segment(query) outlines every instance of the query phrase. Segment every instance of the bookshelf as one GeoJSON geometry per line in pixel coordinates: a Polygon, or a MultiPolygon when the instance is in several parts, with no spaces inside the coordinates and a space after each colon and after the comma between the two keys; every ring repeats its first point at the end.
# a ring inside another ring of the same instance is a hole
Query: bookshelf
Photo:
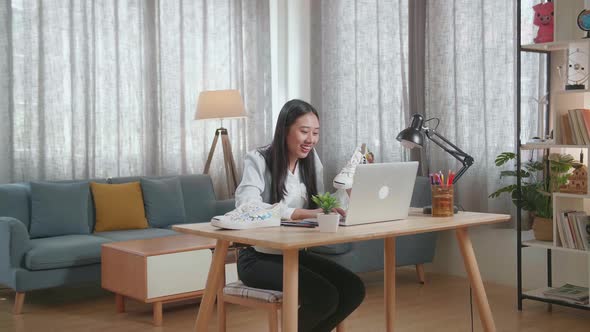
{"type": "MultiPolygon", "coordinates": [[[[517,43],[518,47],[517,58],[517,73],[518,77],[516,86],[517,106],[517,161],[518,173],[520,175],[522,152],[540,150],[544,153],[555,152],[568,153],[577,158],[578,153],[583,149],[586,166],[590,155],[590,141],[585,144],[564,144],[571,139],[563,139],[565,131],[561,123],[568,111],[578,109],[590,109],[590,84],[585,81],[585,88],[578,90],[566,90],[562,74],[568,63],[569,54],[574,50],[585,52],[590,60],[590,39],[583,39],[586,33],[577,27],[577,16],[585,7],[585,0],[553,0],[555,26],[553,42],[536,44],[531,40],[522,40],[521,26],[524,21],[523,11],[527,17],[534,14],[530,8],[522,8],[523,4],[520,0],[517,3],[517,43]],[[521,74],[521,52],[531,52],[545,54],[547,61],[545,72],[547,76],[548,111],[545,120],[545,134],[548,135],[552,129],[554,140],[550,143],[529,142],[528,137],[522,137],[521,74]]],[[[561,255],[573,255],[580,256],[587,261],[587,282],[578,286],[590,286],[590,251],[564,247],[558,239],[557,231],[560,211],[567,210],[583,211],[590,216],[590,194],[553,193],[553,241],[523,240],[521,209],[517,210],[517,280],[518,310],[522,310],[523,300],[532,300],[586,310],[590,310],[590,305],[573,304],[548,298],[542,293],[553,286],[553,275],[563,271],[552,271],[552,251],[561,252],[561,255]],[[546,250],[547,287],[523,291],[523,250],[546,250]]],[[[517,177],[517,185],[521,186],[521,179],[517,177]]],[[[590,69],[590,61],[585,64],[590,69]]],[[[590,173],[587,180],[590,184],[590,173]]]]}

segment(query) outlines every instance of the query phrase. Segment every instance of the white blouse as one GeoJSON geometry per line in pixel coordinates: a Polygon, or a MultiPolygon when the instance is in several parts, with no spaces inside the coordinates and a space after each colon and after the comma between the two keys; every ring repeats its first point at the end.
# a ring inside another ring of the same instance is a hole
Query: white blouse
{"type": "MultiPolygon", "coordinates": [[[[271,176],[263,156],[258,151],[253,151],[247,154],[244,165],[244,170],[241,182],[236,191],[235,197],[236,201],[236,207],[251,201],[262,201],[270,204],[270,190],[271,176]]],[[[307,205],[307,192],[305,184],[301,180],[299,166],[297,162],[294,172],[288,171],[285,183],[286,194],[281,201],[281,215],[282,219],[290,219],[295,209],[300,208],[305,208],[307,205]]],[[[322,194],[324,189],[323,182],[323,167],[314,149],[315,168],[318,192],[322,194]]],[[[282,254],[283,251],[255,246],[254,248],[260,252],[270,254],[282,254]]]]}

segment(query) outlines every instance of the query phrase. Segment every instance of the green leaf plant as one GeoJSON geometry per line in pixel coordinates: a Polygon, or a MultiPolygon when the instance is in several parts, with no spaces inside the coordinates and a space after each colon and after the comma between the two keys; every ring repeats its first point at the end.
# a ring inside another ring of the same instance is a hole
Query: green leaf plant
{"type": "Polygon", "coordinates": [[[312,198],[313,202],[317,204],[319,208],[321,208],[322,209],[324,214],[330,214],[334,208],[335,208],[339,207],[339,203],[336,198],[336,197],[332,195],[328,192],[327,192],[323,194],[314,195],[312,198]]]}
{"type": "MultiPolygon", "coordinates": [[[[562,154],[552,153],[541,161],[535,161],[531,160],[522,164],[520,173],[521,179],[521,188],[519,192],[516,184],[511,184],[501,188],[489,195],[490,198],[496,198],[506,193],[510,194],[513,203],[518,207],[520,201],[520,207],[524,210],[528,211],[539,217],[551,219],[553,215],[552,206],[552,193],[558,191],[560,186],[567,183],[568,176],[568,172],[573,168],[579,167],[581,164],[568,154],[562,154]],[[547,174],[546,165],[549,160],[549,178],[543,176],[543,174],[547,174]]],[[[516,159],[516,154],[509,152],[503,152],[496,157],[495,164],[498,167],[502,167],[509,162],[516,159]]],[[[500,172],[500,178],[517,176],[516,164],[513,170],[504,170],[500,172]]]]}

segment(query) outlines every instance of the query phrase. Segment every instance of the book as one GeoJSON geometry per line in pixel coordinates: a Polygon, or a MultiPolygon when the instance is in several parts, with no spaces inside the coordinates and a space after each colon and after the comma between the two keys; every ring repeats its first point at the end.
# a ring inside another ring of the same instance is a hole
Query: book
{"type": "Polygon", "coordinates": [[[590,136],[588,136],[588,128],[586,127],[586,123],[585,123],[583,114],[584,110],[579,108],[574,110],[574,114],[576,114],[576,120],[578,123],[579,128],[580,126],[580,133],[582,136],[582,140],[583,144],[587,145],[590,144],[590,136]]]}
{"type": "Polygon", "coordinates": [[[589,250],[589,239],[590,235],[587,229],[590,224],[590,216],[589,216],[584,212],[582,212],[576,215],[576,223],[578,230],[579,233],[581,237],[581,241],[583,246],[582,250],[589,250]]]}
{"type": "Polygon", "coordinates": [[[588,109],[581,109],[580,112],[582,116],[583,121],[586,131],[586,135],[589,136],[590,136],[590,110],[588,109]]]}
{"type": "Polygon", "coordinates": [[[560,214],[560,218],[558,221],[558,231],[562,247],[575,249],[575,246],[572,233],[569,222],[569,214],[576,212],[571,210],[566,210],[568,211],[564,211],[560,214]]]}
{"type": "Polygon", "coordinates": [[[556,245],[562,247],[567,248],[567,244],[564,231],[563,224],[563,220],[567,218],[567,214],[566,216],[567,211],[562,211],[559,215],[556,223],[557,225],[557,240],[556,245]]]}
{"type": "Polygon", "coordinates": [[[582,211],[578,211],[571,214],[571,216],[570,223],[573,229],[576,245],[576,249],[582,250],[586,250],[585,247],[584,243],[585,241],[579,227],[578,222],[579,219],[586,215],[586,213],[582,211]]]}
{"type": "Polygon", "coordinates": [[[570,239],[570,248],[575,249],[579,249],[579,247],[578,238],[576,234],[577,227],[575,227],[575,216],[577,212],[576,211],[568,213],[567,223],[566,223],[569,228],[568,233],[568,235],[570,239]]]}
{"type": "Polygon", "coordinates": [[[587,287],[583,287],[574,285],[568,283],[558,288],[553,288],[543,291],[544,296],[557,300],[572,301],[578,304],[589,304],[589,292],[587,287]]]}
{"type": "Polygon", "coordinates": [[[572,127],[573,138],[574,144],[584,144],[582,138],[581,133],[575,112],[575,110],[568,110],[568,116],[570,123],[571,129],[572,127]]]}
{"type": "Polygon", "coordinates": [[[561,143],[564,144],[568,145],[572,145],[574,144],[571,125],[570,126],[569,115],[567,114],[563,114],[559,117],[558,121],[560,122],[561,136],[561,143]]]}

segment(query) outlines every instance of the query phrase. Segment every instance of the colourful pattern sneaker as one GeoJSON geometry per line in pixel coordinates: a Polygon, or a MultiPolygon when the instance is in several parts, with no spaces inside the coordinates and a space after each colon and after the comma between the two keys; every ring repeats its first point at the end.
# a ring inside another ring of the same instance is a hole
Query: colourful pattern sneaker
{"type": "Polygon", "coordinates": [[[281,220],[281,206],[279,203],[272,205],[260,202],[249,202],[251,203],[246,203],[222,216],[216,216],[212,218],[211,225],[217,227],[227,229],[233,229],[237,230],[242,229],[247,229],[280,226],[281,220]]]}
{"type": "Polygon", "coordinates": [[[368,150],[364,142],[361,146],[356,148],[351,158],[346,165],[336,177],[334,178],[333,183],[334,188],[339,189],[349,189],[352,187],[355,170],[357,165],[361,164],[374,163],[374,157],[373,153],[368,150]]]}

